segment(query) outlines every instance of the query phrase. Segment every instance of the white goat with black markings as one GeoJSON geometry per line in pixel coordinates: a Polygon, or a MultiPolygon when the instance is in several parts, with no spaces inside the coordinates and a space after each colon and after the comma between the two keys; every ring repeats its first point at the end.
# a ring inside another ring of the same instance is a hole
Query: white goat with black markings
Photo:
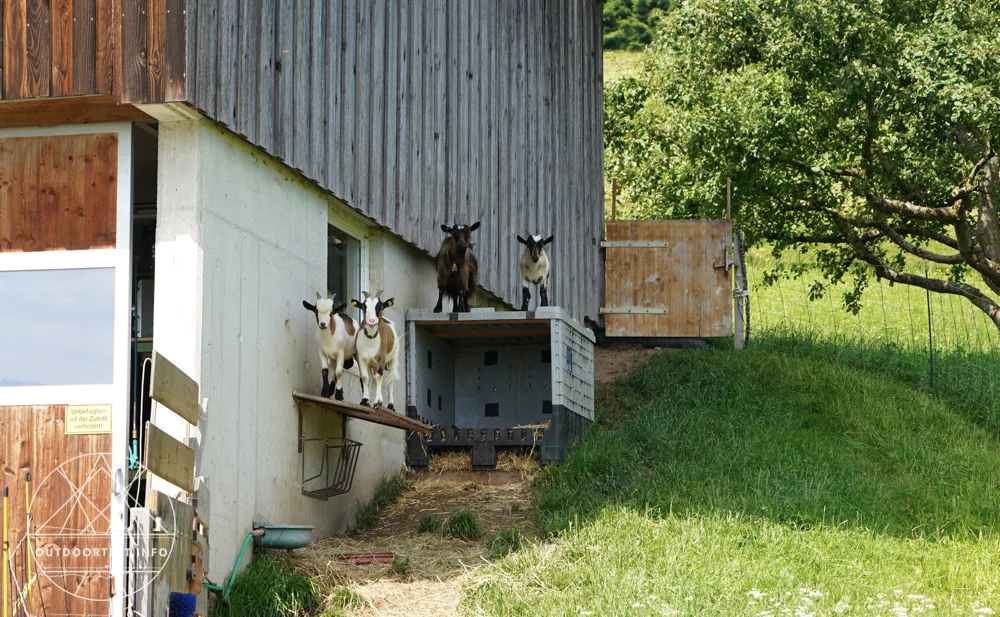
{"type": "Polygon", "coordinates": [[[384,309],[393,306],[393,298],[381,301],[382,291],[370,296],[367,292],[363,292],[363,301],[351,299],[351,304],[362,311],[361,327],[357,335],[356,346],[363,391],[361,405],[368,406],[371,398],[371,405],[377,408],[383,405],[382,388],[384,380],[388,390],[388,410],[394,410],[393,393],[393,384],[398,377],[398,357],[399,349],[398,338],[392,322],[383,316],[384,309]],[[375,380],[375,392],[372,398],[370,383],[371,378],[375,380]]]}
{"type": "Polygon", "coordinates": [[[539,286],[540,306],[548,306],[549,302],[548,297],[550,262],[544,247],[554,241],[554,235],[545,238],[541,235],[530,235],[525,239],[518,235],[516,240],[525,247],[520,262],[520,270],[522,278],[522,294],[523,298],[521,311],[527,311],[531,296],[529,288],[532,283],[539,286]]]}
{"type": "Polygon", "coordinates": [[[335,293],[326,299],[317,291],[315,305],[303,300],[303,306],[315,315],[317,326],[315,337],[318,343],[320,361],[322,368],[323,387],[321,393],[321,397],[328,397],[333,393],[336,400],[343,400],[342,376],[344,369],[349,369],[353,366],[356,353],[356,335],[358,328],[357,322],[350,316],[342,312],[346,308],[347,304],[335,305],[335,293]],[[329,380],[329,368],[334,367],[334,380],[332,385],[329,380]]]}

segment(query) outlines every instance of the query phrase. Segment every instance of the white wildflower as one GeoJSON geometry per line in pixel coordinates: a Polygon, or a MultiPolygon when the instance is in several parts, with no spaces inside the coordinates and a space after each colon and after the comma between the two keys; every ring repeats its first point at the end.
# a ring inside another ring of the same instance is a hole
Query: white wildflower
{"type": "Polygon", "coordinates": [[[692,596],[689,596],[685,597],[685,599],[686,602],[690,602],[694,600],[694,597],[692,596]]]}
{"type": "Polygon", "coordinates": [[[845,612],[850,609],[850,605],[844,600],[840,600],[835,606],[834,609],[837,613],[841,613],[845,612]]]}
{"type": "Polygon", "coordinates": [[[973,612],[984,615],[994,615],[995,611],[988,607],[983,607],[981,608],[976,608],[973,612]]]}
{"type": "Polygon", "coordinates": [[[637,603],[633,603],[632,608],[639,608],[644,606],[642,603],[636,602],[637,603]]]}

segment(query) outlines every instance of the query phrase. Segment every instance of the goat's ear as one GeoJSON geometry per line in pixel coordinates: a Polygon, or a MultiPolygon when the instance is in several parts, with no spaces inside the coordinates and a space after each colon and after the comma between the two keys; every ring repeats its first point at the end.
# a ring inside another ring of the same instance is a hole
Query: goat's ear
{"type": "Polygon", "coordinates": [[[354,307],[359,309],[363,307],[363,304],[359,301],[355,299],[351,299],[350,304],[354,307]]]}
{"type": "Polygon", "coordinates": [[[554,239],[554,235],[552,236],[550,236],[543,241],[543,245],[551,244],[552,243],[554,239]]]}
{"type": "Polygon", "coordinates": [[[393,306],[394,302],[394,298],[389,298],[383,302],[383,306],[387,308],[393,306]]]}
{"type": "Polygon", "coordinates": [[[333,315],[338,314],[342,312],[347,308],[347,304],[346,303],[342,303],[334,308],[331,313],[333,315]]]}
{"type": "Polygon", "coordinates": [[[311,304],[306,301],[302,302],[304,308],[316,314],[317,310],[317,309],[315,305],[311,304]]]}
{"type": "Polygon", "coordinates": [[[525,245],[527,244],[526,240],[519,235],[517,235],[517,240],[520,244],[525,245]]]}
{"type": "Polygon", "coordinates": [[[322,299],[323,296],[317,290],[316,295],[316,300],[318,300],[322,299]]]}
{"type": "Polygon", "coordinates": [[[452,231],[451,228],[447,225],[441,225],[441,229],[444,233],[448,233],[449,235],[452,231]]]}
{"type": "Polygon", "coordinates": [[[477,222],[470,226],[469,230],[470,232],[475,231],[480,227],[480,223],[478,220],[477,222]]]}

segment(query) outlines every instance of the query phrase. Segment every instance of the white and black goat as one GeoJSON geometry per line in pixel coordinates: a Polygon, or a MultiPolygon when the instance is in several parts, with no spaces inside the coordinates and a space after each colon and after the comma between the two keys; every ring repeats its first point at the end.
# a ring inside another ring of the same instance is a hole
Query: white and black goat
{"type": "Polygon", "coordinates": [[[379,407],[383,404],[382,387],[384,380],[388,389],[388,410],[394,410],[393,395],[393,383],[398,377],[398,361],[399,345],[397,335],[392,322],[383,316],[384,309],[393,306],[393,298],[381,301],[382,291],[371,296],[365,291],[362,300],[351,299],[351,304],[362,311],[361,327],[356,338],[356,348],[363,389],[361,405],[379,407]],[[372,397],[370,383],[371,378],[375,380],[375,391],[372,397]]]}
{"type": "Polygon", "coordinates": [[[322,368],[323,387],[321,393],[321,397],[328,397],[333,393],[336,400],[343,400],[342,376],[344,369],[349,369],[353,366],[356,353],[356,334],[358,327],[357,322],[350,316],[342,312],[346,308],[347,304],[335,305],[335,293],[326,299],[317,291],[315,305],[303,300],[303,306],[315,315],[317,326],[315,336],[318,343],[320,361],[322,368]],[[334,370],[334,380],[332,385],[329,380],[329,370],[332,366],[334,370]]]}
{"type": "Polygon", "coordinates": [[[527,239],[517,235],[517,241],[526,247],[520,259],[520,269],[522,280],[522,311],[527,311],[531,296],[529,288],[531,284],[539,285],[540,306],[549,306],[548,296],[550,265],[549,258],[544,247],[554,241],[554,235],[545,238],[541,235],[529,235],[527,239]]]}
{"type": "Polygon", "coordinates": [[[453,300],[453,312],[469,312],[469,297],[474,296],[478,288],[478,261],[472,247],[471,234],[480,227],[480,221],[470,225],[441,226],[442,231],[449,235],[443,242],[436,259],[437,281],[439,296],[433,312],[438,313],[442,311],[443,296],[447,295],[453,300]]]}

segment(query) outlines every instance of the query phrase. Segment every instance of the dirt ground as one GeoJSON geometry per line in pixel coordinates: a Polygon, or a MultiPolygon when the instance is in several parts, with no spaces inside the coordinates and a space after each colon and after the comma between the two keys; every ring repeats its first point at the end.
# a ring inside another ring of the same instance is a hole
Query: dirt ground
{"type": "Polygon", "coordinates": [[[529,475],[509,472],[467,472],[410,473],[412,488],[381,514],[373,528],[347,538],[332,538],[312,545],[290,557],[293,567],[316,578],[326,594],[347,587],[364,599],[365,605],[347,608],[347,615],[377,615],[383,617],[452,616],[461,614],[458,609],[462,584],[469,573],[490,563],[493,558],[487,543],[496,532],[507,527],[518,527],[526,537],[535,537],[528,488],[529,475]],[[473,511],[483,528],[483,538],[477,541],[467,541],[443,537],[441,533],[418,533],[418,522],[423,515],[433,515],[443,519],[458,511],[473,511]],[[394,572],[391,565],[351,565],[337,558],[342,555],[388,553],[409,559],[410,571],[404,575],[394,572]]]}
{"type": "MultiPolygon", "coordinates": [[[[489,564],[493,558],[488,541],[502,528],[516,527],[528,538],[538,539],[539,534],[533,523],[529,487],[531,475],[538,467],[538,453],[500,452],[497,472],[470,472],[471,456],[468,450],[440,453],[431,460],[429,472],[410,472],[412,487],[382,513],[373,528],[348,537],[333,538],[318,542],[288,557],[295,568],[316,578],[327,596],[349,589],[355,594],[355,605],[342,610],[350,616],[372,615],[384,617],[458,616],[462,585],[472,572],[489,564]],[[442,519],[458,511],[468,511],[475,514],[483,528],[483,538],[477,541],[467,541],[443,537],[441,533],[418,533],[418,524],[422,516],[432,515],[442,519]],[[346,555],[371,554],[388,553],[409,561],[410,571],[401,574],[390,565],[353,565],[339,558],[346,555]]],[[[597,385],[606,384],[647,362],[661,350],[618,344],[595,349],[595,377],[597,385]]],[[[341,608],[329,602],[329,608],[341,608]]]]}
{"type": "Polygon", "coordinates": [[[616,343],[608,346],[595,348],[595,381],[597,385],[604,385],[630,372],[648,361],[663,350],[659,348],[646,348],[640,345],[616,343]]]}

